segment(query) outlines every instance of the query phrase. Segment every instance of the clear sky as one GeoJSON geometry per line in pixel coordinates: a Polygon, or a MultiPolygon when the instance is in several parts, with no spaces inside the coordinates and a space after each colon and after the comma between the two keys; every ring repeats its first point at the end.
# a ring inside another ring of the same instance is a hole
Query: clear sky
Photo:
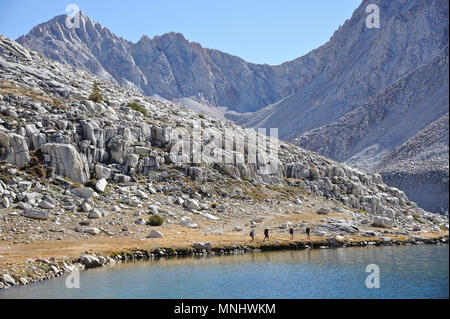
{"type": "Polygon", "coordinates": [[[204,47],[216,49],[238,56],[250,62],[258,63],[277,64],[291,60],[303,55],[325,43],[345,20],[350,18],[353,12],[360,4],[362,0],[181,0],[130,0],[126,1],[80,0],[63,1],[51,0],[0,0],[0,33],[14,39],[27,32],[34,26],[66,12],[66,5],[75,4],[87,15],[116,34],[134,42],[138,41],[142,35],[154,36],[173,31],[183,33],[188,40],[198,42],[204,47]]]}

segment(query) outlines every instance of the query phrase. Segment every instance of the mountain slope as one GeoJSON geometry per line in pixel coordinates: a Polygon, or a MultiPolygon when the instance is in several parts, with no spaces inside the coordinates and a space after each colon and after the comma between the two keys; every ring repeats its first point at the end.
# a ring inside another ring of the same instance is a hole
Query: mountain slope
{"type": "Polygon", "coordinates": [[[449,74],[448,61],[448,46],[441,54],[430,62],[418,68],[397,81],[391,86],[387,88],[370,101],[348,113],[336,121],[325,126],[306,132],[295,139],[296,144],[342,162],[347,161],[352,164],[368,170],[375,168],[380,159],[376,160],[381,154],[389,153],[415,135],[426,126],[448,112],[449,98],[447,93],[449,88],[448,79],[449,74]]]}
{"type": "Polygon", "coordinates": [[[448,45],[439,56],[408,74],[380,93],[374,99],[350,112],[331,124],[306,132],[295,139],[296,144],[350,165],[369,171],[381,172],[388,184],[402,189],[422,207],[432,211],[448,211],[448,140],[442,139],[443,130],[442,126],[430,124],[439,119],[442,122],[449,110],[448,80],[449,74],[448,45]],[[428,153],[429,147],[434,152],[431,160],[423,156],[428,153]],[[436,136],[442,137],[439,143],[430,145],[436,136]],[[414,158],[413,145],[418,155],[414,158]],[[414,166],[402,164],[414,162],[414,166]],[[440,159],[438,164],[436,158],[440,159]]]}
{"type": "Polygon", "coordinates": [[[442,0],[417,1],[375,1],[380,8],[381,29],[368,29],[365,25],[366,14],[365,9],[369,2],[365,1],[325,45],[311,52],[318,60],[312,77],[293,95],[253,114],[248,114],[233,118],[240,124],[255,127],[278,127],[281,139],[291,140],[299,134],[332,122],[366,102],[401,77],[437,56],[448,43],[448,1],[442,0]]]}
{"type": "Polygon", "coordinates": [[[408,197],[413,198],[422,208],[435,212],[448,212],[449,208],[449,113],[447,113],[429,125],[412,138],[392,152],[377,165],[376,169],[381,175],[386,183],[392,186],[404,190],[408,197]]]}
{"type": "Polygon", "coordinates": [[[409,200],[401,190],[386,186],[378,174],[366,173],[271,137],[261,136],[257,145],[244,136],[252,133],[231,123],[212,120],[193,111],[170,103],[146,97],[100,80],[87,72],[52,61],[25,49],[15,42],[0,36],[0,174],[0,192],[2,196],[0,235],[9,236],[19,230],[23,240],[37,240],[76,239],[94,236],[148,236],[148,228],[139,217],[150,212],[162,214],[169,228],[198,230],[201,235],[222,231],[235,232],[237,226],[257,219],[261,229],[276,227],[287,218],[303,219],[302,214],[308,214],[308,222],[314,223],[314,235],[325,236],[356,234],[365,237],[381,236],[379,227],[390,228],[392,233],[442,232],[441,227],[448,227],[448,218],[427,212],[409,200]],[[192,162],[181,143],[183,160],[178,162],[180,134],[194,134],[189,130],[196,124],[198,129],[198,144],[201,165],[192,162]],[[98,81],[103,100],[98,103],[87,99],[94,81],[98,81]],[[223,143],[212,135],[228,134],[232,129],[236,143],[223,143]],[[211,153],[211,149],[234,156],[224,164],[211,153]],[[267,146],[262,141],[278,144],[277,152],[266,157],[267,146]],[[128,105],[131,100],[141,105],[136,110],[128,105]],[[255,163],[248,160],[255,154],[255,163]],[[333,218],[323,218],[323,213],[333,218]]]}

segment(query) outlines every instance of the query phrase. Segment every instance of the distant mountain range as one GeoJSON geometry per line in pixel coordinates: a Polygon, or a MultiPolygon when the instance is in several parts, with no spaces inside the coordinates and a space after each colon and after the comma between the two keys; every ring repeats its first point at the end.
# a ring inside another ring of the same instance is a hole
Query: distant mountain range
{"type": "Polygon", "coordinates": [[[114,35],[106,28],[95,22],[81,12],[79,16],[80,28],[67,28],[65,15],[58,16],[33,28],[28,34],[19,38],[17,42],[54,60],[71,65],[88,69],[91,73],[129,89],[133,89],[148,95],[156,94],[166,99],[191,98],[203,103],[214,106],[226,106],[231,110],[242,112],[255,111],[265,106],[293,93],[310,75],[313,62],[307,59],[297,60],[278,66],[260,65],[249,63],[238,57],[215,50],[203,48],[200,44],[186,40],[181,33],[170,33],[150,38],[144,35],[136,44],[114,35]]]}
{"type": "Polygon", "coordinates": [[[447,0],[379,0],[364,1],[324,45],[297,59],[275,66],[252,64],[240,58],[215,50],[203,48],[200,44],[186,40],[182,34],[171,33],[151,38],[143,36],[136,44],[119,37],[81,13],[79,28],[69,29],[65,26],[66,15],[58,16],[33,28],[28,34],[16,39],[19,43],[52,59],[78,67],[84,68],[106,80],[148,95],[157,95],[170,100],[178,100],[189,106],[248,127],[277,127],[281,138],[337,160],[368,170],[379,172],[394,186],[409,185],[404,191],[427,210],[448,210],[448,197],[435,190],[448,188],[448,143],[437,143],[433,153],[440,154],[438,163],[420,155],[413,165],[402,165],[409,160],[401,156],[402,152],[416,147],[416,154],[427,153],[425,145],[418,145],[416,141],[424,141],[424,134],[440,141],[440,125],[448,111],[448,16],[449,4],[447,0]],[[373,3],[380,7],[380,29],[366,27],[366,6],[373,3]],[[431,185],[425,184],[416,167],[423,167],[426,172],[438,172],[431,185]],[[396,166],[401,159],[402,167],[396,166]]]}

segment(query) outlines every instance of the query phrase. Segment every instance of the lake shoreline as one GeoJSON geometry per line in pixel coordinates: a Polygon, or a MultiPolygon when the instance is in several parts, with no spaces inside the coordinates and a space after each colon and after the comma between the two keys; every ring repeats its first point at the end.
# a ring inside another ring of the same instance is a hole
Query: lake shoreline
{"type": "Polygon", "coordinates": [[[322,249],[354,247],[418,245],[449,244],[449,235],[433,234],[428,237],[401,237],[393,239],[384,237],[380,238],[352,239],[337,239],[333,237],[325,238],[313,238],[309,240],[284,241],[274,240],[267,242],[224,244],[215,245],[210,242],[197,242],[190,246],[172,247],[160,247],[145,249],[138,248],[134,249],[113,249],[107,252],[86,252],[78,257],[69,257],[58,259],[52,257],[47,259],[29,259],[24,263],[17,264],[12,268],[16,271],[3,272],[0,278],[0,289],[7,289],[14,286],[20,286],[35,282],[40,282],[65,275],[74,271],[101,267],[121,262],[145,261],[163,258],[196,256],[207,255],[214,256],[239,254],[288,250],[322,249]]]}

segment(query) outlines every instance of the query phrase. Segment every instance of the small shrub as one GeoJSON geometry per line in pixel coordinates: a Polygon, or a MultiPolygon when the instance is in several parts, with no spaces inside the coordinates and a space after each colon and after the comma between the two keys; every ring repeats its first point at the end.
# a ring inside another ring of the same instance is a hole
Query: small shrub
{"type": "Polygon", "coordinates": [[[46,178],[47,174],[47,171],[42,165],[43,156],[40,150],[40,148],[39,148],[29,152],[30,156],[30,162],[22,167],[21,169],[25,170],[35,178],[37,179],[42,178],[46,178]]]}
{"type": "Polygon", "coordinates": [[[147,224],[151,226],[160,226],[164,223],[164,219],[161,216],[157,215],[152,215],[148,220],[147,224]]]}
{"type": "Polygon", "coordinates": [[[98,85],[97,81],[94,81],[93,85],[92,92],[88,99],[95,102],[100,103],[102,101],[102,97],[98,85]]]}
{"type": "Polygon", "coordinates": [[[204,119],[206,119],[205,115],[201,114],[199,114],[199,118],[204,119]]]}
{"type": "Polygon", "coordinates": [[[215,202],[211,203],[210,207],[214,209],[216,209],[218,207],[219,203],[215,202]]]}
{"type": "Polygon", "coordinates": [[[134,103],[128,103],[128,107],[130,107],[132,109],[141,113],[146,117],[147,117],[147,112],[145,108],[141,105],[136,102],[132,102],[134,103]]]}
{"type": "Polygon", "coordinates": [[[88,180],[85,184],[85,187],[89,187],[94,189],[95,191],[96,182],[97,184],[97,179],[93,178],[95,179],[88,180]]]}

